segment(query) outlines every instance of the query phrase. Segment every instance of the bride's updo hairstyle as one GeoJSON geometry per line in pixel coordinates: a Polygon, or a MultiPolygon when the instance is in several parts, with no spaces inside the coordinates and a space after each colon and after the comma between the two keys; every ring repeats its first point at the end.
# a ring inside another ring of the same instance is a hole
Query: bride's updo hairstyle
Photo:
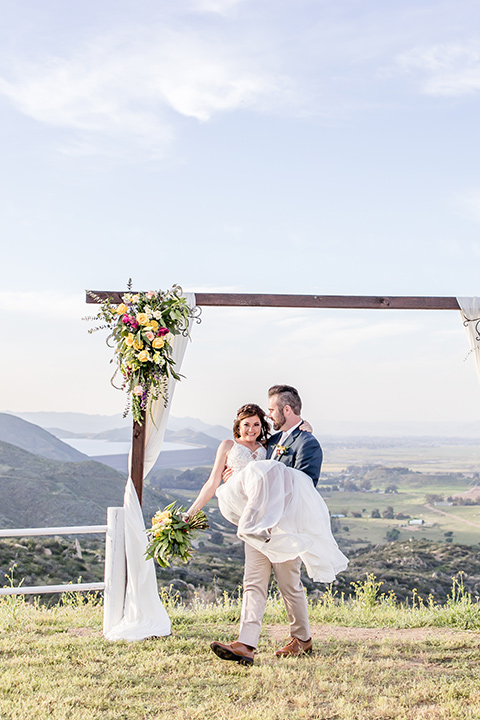
{"type": "Polygon", "coordinates": [[[241,421],[250,417],[258,416],[261,426],[261,432],[257,439],[261,444],[265,444],[270,433],[270,428],[267,421],[265,413],[257,404],[244,404],[238,411],[233,426],[233,434],[235,438],[240,438],[240,433],[239,429],[241,421]]]}

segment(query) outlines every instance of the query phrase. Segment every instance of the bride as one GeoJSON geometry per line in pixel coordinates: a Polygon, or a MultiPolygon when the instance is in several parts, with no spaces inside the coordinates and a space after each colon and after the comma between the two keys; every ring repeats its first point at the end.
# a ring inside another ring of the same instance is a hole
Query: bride
{"type": "Polygon", "coordinates": [[[267,460],[265,447],[270,431],[263,409],[254,404],[246,404],[239,409],[233,427],[233,439],[222,441],[217,452],[212,472],[186,514],[190,516],[200,509],[216,494],[222,515],[229,521],[238,526],[237,535],[240,539],[260,551],[273,563],[280,563],[300,557],[304,564],[308,574],[314,581],[326,583],[332,582],[338,573],[347,567],[348,561],[339,548],[331,532],[329,511],[309,476],[276,460],[267,460]]]}

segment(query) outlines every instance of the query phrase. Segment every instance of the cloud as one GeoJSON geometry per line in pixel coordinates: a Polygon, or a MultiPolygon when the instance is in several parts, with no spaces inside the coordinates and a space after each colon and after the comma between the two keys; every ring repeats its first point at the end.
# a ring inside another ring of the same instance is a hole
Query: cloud
{"type": "Polygon", "coordinates": [[[224,16],[228,15],[232,10],[246,0],[191,0],[190,5],[191,9],[195,12],[204,13],[212,13],[224,16]]]}
{"type": "Polygon", "coordinates": [[[457,193],[454,199],[455,204],[461,213],[466,217],[475,222],[480,222],[480,188],[472,188],[459,193],[457,193]]]}
{"type": "Polygon", "coordinates": [[[355,347],[366,346],[418,332],[418,328],[415,324],[397,320],[395,322],[378,320],[372,321],[367,321],[363,319],[330,317],[323,319],[309,315],[299,314],[298,316],[288,317],[277,322],[277,330],[278,334],[284,333],[288,338],[289,342],[299,350],[309,352],[314,347],[325,356],[334,357],[350,351],[355,347]]]}
{"type": "Polygon", "coordinates": [[[138,29],[114,33],[98,38],[87,47],[69,57],[50,57],[42,62],[28,63],[12,62],[13,70],[8,78],[0,75],[0,93],[6,97],[23,113],[42,123],[75,131],[77,136],[67,151],[73,154],[92,154],[106,143],[107,149],[125,141],[131,141],[161,155],[174,138],[174,114],[204,122],[210,120],[214,114],[242,108],[264,111],[286,101],[289,93],[289,80],[268,67],[268,61],[256,52],[249,53],[247,47],[186,29],[176,31],[162,26],[152,30],[138,29]],[[101,144],[94,139],[101,136],[101,144]]]}
{"type": "Polygon", "coordinates": [[[396,65],[403,72],[423,76],[422,92],[429,95],[442,96],[460,96],[474,94],[480,90],[480,52],[478,39],[465,44],[449,43],[439,44],[428,47],[415,48],[396,57],[396,65]]]}

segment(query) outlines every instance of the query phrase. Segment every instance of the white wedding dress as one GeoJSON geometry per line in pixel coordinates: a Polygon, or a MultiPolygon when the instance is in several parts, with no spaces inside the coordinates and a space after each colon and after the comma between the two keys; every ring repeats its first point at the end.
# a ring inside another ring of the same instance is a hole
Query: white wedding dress
{"type": "Polygon", "coordinates": [[[347,568],[348,561],[339,548],[331,532],[330,517],[326,504],[315,488],[310,477],[301,471],[290,468],[277,460],[266,460],[266,451],[262,446],[253,453],[245,446],[235,442],[227,457],[227,464],[235,473],[217,489],[216,493],[222,515],[238,527],[237,536],[267,556],[272,563],[284,562],[300,556],[310,577],[315,581],[327,583],[332,582],[338,573],[347,568]]]}

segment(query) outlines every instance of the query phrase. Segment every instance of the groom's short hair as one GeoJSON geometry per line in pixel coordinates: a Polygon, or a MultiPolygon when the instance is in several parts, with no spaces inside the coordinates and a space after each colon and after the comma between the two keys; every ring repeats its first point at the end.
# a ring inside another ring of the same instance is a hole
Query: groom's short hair
{"type": "Polygon", "coordinates": [[[302,408],[302,401],[296,388],[286,385],[274,385],[269,389],[268,394],[269,397],[278,396],[282,409],[288,404],[291,408],[296,415],[300,415],[302,408]]]}

